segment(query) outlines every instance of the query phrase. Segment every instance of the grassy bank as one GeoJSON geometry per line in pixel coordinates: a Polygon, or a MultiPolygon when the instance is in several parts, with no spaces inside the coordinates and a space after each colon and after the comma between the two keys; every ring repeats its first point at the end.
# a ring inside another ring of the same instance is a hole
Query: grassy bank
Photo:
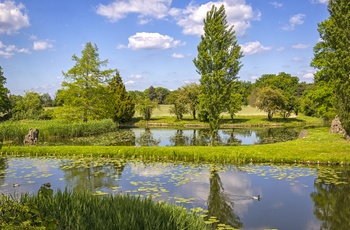
{"type": "Polygon", "coordinates": [[[0,229],[89,229],[94,230],[107,229],[114,229],[133,230],[137,229],[154,230],[181,230],[179,229],[198,230],[209,229],[202,217],[196,214],[188,212],[185,208],[158,202],[154,202],[150,199],[143,199],[125,195],[109,196],[96,196],[86,193],[81,193],[66,191],[59,191],[53,195],[48,188],[42,187],[38,195],[27,196],[23,194],[18,200],[4,195],[0,196],[0,229]]]}
{"type": "Polygon", "coordinates": [[[135,158],[152,161],[182,161],[199,162],[232,163],[264,162],[285,163],[319,163],[342,164],[350,164],[350,143],[341,136],[329,133],[329,128],[322,127],[308,129],[306,137],[291,141],[272,144],[261,145],[241,146],[226,147],[224,146],[212,147],[208,146],[172,147],[145,147],[123,146],[28,146],[5,146],[0,150],[2,155],[25,156],[38,156],[42,155],[63,156],[79,156],[114,157],[135,158]]]}

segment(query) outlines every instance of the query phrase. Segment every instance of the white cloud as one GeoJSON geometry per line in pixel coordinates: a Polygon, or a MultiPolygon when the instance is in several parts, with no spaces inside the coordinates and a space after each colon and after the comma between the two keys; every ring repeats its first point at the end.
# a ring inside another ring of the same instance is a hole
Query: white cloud
{"type": "Polygon", "coordinates": [[[292,61],[296,62],[300,62],[304,60],[303,58],[299,57],[296,57],[292,58],[292,61]]]}
{"type": "Polygon", "coordinates": [[[119,44],[115,47],[118,49],[123,49],[128,47],[122,44],[119,44]]]}
{"type": "Polygon", "coordinates": [[[143,75],[135,74],[136,75],[131,75],[127,78],[136,79],[141,79],[145,77],[143,75]]]}
{"type": "Polygon", "coordinates": [[[314,79],[314,70],[306,70],[304,71],[299,73],[298,75],[302,77],[300,78],[307,79],[314,79]]]}
{"type": "Polygon", "coordinates": [[[289,23],[288,25],[284,25],[282,28],[282,29],[287,31],[290,30],[294,30],[296,25],[302,25],[304,22],[304,20],[303,20],[305,16],[304,14],[298,14],[293,16],[289,19],[289,23]]]}
{"type": "Polygon", "coordinates": [[[7,59],[13,57],[14,53],[0,50],[0,56],[1,56],[7,59]]]}
{"type": "Polygon", "coordinates": [[[169,36],[167,35],[162,35],[158,33],[153,33],[141,32],[129,37],[129,41],[128,48],[135,50],[146,49],[167,49],[176,47],[181,44],[179,40],[175,40],[169,36]]]}
{"type": "Polygon", "coordinates": [[[53,46],[50,42],[46,41],[35,41],[33,44],[33,49],[38,51],[40,50],[44,50],[48,49],[53,48],[53,46]]]}
{"type": "Polygon", "coordinates": [[[278,47],[276,50],[279,52],[286,50],[285,49],[285,47],[278,47]]]}
{"type": "Polygon", "coordinates": [[[324,4],[328,4],[329,0],[312,0],[312,3],[319,3],[324,4]]]}
{"type": "Polygon", "coordinates": [[[20,53],[30,54],[31,52],[28,50],[30,49],[24,48],[20,49],[18,49],[17,52],[20,53]]]}
{"type": "Polygon", "coordinates": [[[145,17],[149,17],[159,19],[166,17],[172,0],[117,0],[107,5],[101,4],[97,6],[96,13],[100,15],[105,16],[109,21],[114,22],[126,17],[130,13],[138,14],[140,19],[140,24],[148,23],[149,19],[144,19],[145,17]]]}
{"type": "Polygon", "coordinates": [[[276,8],[279,8],[283,6],[283,4],[275,1],[273,2],[269,2],[269,4],[276,8]]]}
{"type": "Polygon", "coordinates": [[[0,2],[0,34],[4,33],[9,34],[10,34],[30,25],[29,18],[25,9],[25,6],[21,3],[17,5],[16,5],[15,1],[7,0],[3,2],[0,2]]]}
{"type": "Polygon", "coordinates": [[[0,56],[1,56],[7,59],[10,58],[12,58],[15,54],[16,53],[23,53],[30,54],[30,51],[28,49],[24,48],[19,49],[14,45],[4,45],[0,40],[0,56]]]}
{"type": "Polygon", "coordinates": [[[302,44],[300,43],[298,44],[292,45],[292,48],[297,49],[305,49],[309,47],[310,46],[306,44],[302,44]]]}
{"type": "Polygon", "coordinates": [[[241,46],[242,50],[245,55],[250,55],[259,53],[271,50],[271,47],[267,47],[263,46],[260,42],[256,41],[254,42],[249,42],[242,45],[241,46]]]}
{"type": "Polygon", "coordinates": [[[127,81],[123,84],[126,85],[135,85],[135,82],[131,80],[129,81],[127,81]]]}
{"type": "Polygon", "coordinates": [[[185,55],[184,54],[174,53],[173,52],[172,57],[180,59],[185,58],[185,55]]]}
{"type": "Polygon", "coordinates": [[[250,26],[250,21],[260,19],[260,12],[254,12],[251,6],[245,3],[245,0],[238,0],[234,1],[230,0],[223,0],[225,1],[213,2],[209,2],[205,4],[198,6],[191,3],[185,9],[173,8],[170,10],[170,14],[177,20],[177,24],[183,28],[183,34],[201,35],[203,32],[203,20],[206,16],[206,14],[212,7],[214,5],[218,8],[222,5],[224,5],[227,17],[228,24],[233,25],[237,36],[241,36],[245,34],[245,32],[250,26]]]}

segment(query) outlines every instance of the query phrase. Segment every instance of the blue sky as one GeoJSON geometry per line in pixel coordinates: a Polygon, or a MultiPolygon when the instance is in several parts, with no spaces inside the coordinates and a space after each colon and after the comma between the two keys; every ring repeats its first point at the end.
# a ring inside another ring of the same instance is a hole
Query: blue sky
{"type": "Polygon", "coordinates": [[[312,82],[314,70],[310,65],[313,54],[313,47],[319,41],[318,24],[328,18],[327,0],[229,0],[213,1],[199,0],[193,1],[183,0],[26,0],[0,0],[0,64],[7,79],[6,87],[14,94],[23,95],[27,90],[54,95],[64,79],[62,74],[74,66],[71,56],[75,54],[80,57],[85,44],[89,42],[95,43],[99,49],[100,60],[109,60],[107,68],[118,69],[120,73],[127,90],[144,90],[150,86],[167,88],[172,90],[191,82],[197,82],[200,78],[192,61],[197,55],[197,45],[199,44],[203,26],[203,19],[213,3],[218,6],[224,3],[229,24],[234,26],[238,42],[241,46],[245,56],[241,59],[243,66],[239,74],[239,79],[253,82],[263,74],[277,74],[283,71],[299,77],[300,81],[312,82]]]}

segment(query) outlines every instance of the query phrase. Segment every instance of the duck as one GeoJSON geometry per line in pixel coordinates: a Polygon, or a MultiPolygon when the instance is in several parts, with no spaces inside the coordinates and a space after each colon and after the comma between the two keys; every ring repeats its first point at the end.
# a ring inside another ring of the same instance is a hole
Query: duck
{"type": "Polygon", "coordinates": [[[13,187],[19,187],[20,185],[21,184],[15,183],[13,183],[13,187]]]}
{"type": "Polygon", "coordinates": [[[255,200],[259,200],[259,202],[261,198],[259,194],[258,196],[253,196],[252,199],[255,200]]]}

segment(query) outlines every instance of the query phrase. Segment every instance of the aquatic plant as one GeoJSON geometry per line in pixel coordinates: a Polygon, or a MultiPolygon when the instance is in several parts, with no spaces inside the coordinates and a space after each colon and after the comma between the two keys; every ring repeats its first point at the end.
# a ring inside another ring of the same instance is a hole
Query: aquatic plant
{"type": "Polygon", "coordinates": [[[19,228],[30,229],[113,229],[133,230],[135,229],[164,230],[174,230],[178,229],[199,230],[208,229],[201,216],[192,212],[188,212],[185,208],[160,202],[154,202],[149,198],[143,199],[126,195],[108,196],[98,196],[86,193],[69,191],[68,190],[62,191],[58,190],[55,194],[51,194],[46,186],[42,186],[41,191],[35,196],[21,195],[19,199],[9,196],[2,195],[0,201],[0,228],[8,228],[15,229],[19,228]]]}

